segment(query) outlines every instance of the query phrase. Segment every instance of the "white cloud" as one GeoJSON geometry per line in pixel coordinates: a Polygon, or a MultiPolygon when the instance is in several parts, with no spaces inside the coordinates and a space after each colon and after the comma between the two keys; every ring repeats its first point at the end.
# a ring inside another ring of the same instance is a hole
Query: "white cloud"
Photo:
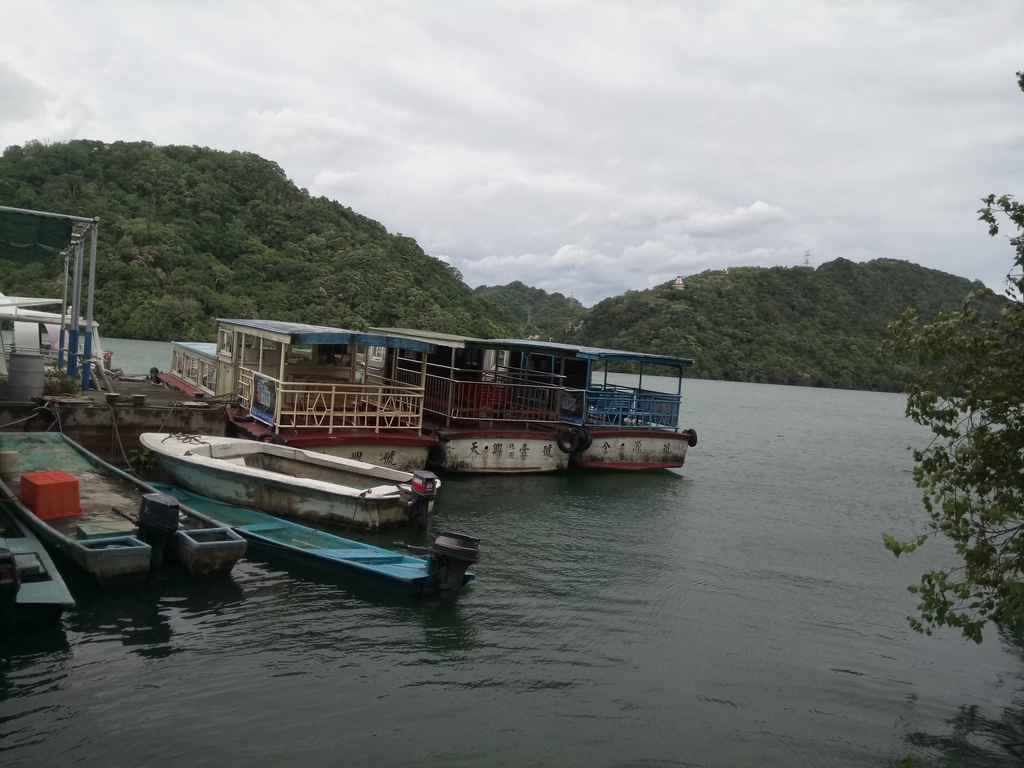
{"type": "Polygon", "coordinates": [[[1024,56],[1024,5],[989,0],[967,5],[917,0],[814,4],[799,0],[635,4],[623,2],[424,3],[407,1],[325,4],[266,2],[147,4],[47,2],[5,3],[0,34],[0,145],[82,137],[194,144],[256,152],[279,163],[298,185],[328,196],[419,240],[428,253],[443,254],[473,285],[518,280],[592,301],[629,288],[643,288],[688,272],[746,264],[801,263],[807,250],[814,265],[835,258],[904,258],[997,285],[1011,262],[1007,244],[987,238],[975,215],[983,194],[1021,191],[1024,100],[1013,79],[1024,56]],[[18,33],[46,20],[48,36],[29,39],[18,33]]]}

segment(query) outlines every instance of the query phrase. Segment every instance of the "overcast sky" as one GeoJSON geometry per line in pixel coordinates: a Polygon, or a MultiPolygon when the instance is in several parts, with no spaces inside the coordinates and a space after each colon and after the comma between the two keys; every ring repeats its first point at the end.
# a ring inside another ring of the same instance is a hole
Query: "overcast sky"
{"type": "Polygon", "coordinates": [[[455,264],[471,286],[521,281],[586,302],[712,268],[886,258],[904,259],[1001,287],[1014,254],[1004,238],[990,239],[976,212],[987,193],[1024,195],[1024,100],[1013,73],[1024,68],[1024,3],[1019,0],[686,1],[670,2],[283,2],[59,2],[0,0],[0,146],[80,138],[186,144],[250,151],[277,162],[297,185],[339,201],[420,243],[426,252],[455,264]]]}

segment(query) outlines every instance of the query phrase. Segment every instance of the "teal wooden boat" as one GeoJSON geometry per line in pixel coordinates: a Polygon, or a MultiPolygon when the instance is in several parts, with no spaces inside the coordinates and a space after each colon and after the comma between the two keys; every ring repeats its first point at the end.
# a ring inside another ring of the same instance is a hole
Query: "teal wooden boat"
{"type": "Polygon", "coordinates": [[[56,624],[64,611],[74,608],[75,603],[52,560],[39,540],[14,512],[13,506],[7,500],[0,500],[0,630],[5,634],[9,631],[38,628],[56,624]]]}
{"type": "Polygon", "coordinates": [[[145,580],[152,565],[160,566],[164,552],[174,552],[195,575],[226,573],[245,552],[245,541],[229,529],[192,510],[180,508],[175,500],[155,497],[153,488],[103,461],[60,433],[0,433],[0,451],[17,451],[19,470],[0,479],[0,493],[13,505],[21,519],[38,538],[75,562],[104,586],[145,580]],[[38,516],[21,500],[23,473],[60,470],[78,481],[81,512],[45,519],[38,516]]]}
{"type": "Polygon", "coordinates": [[[229,526],[248,541],[250,550],[279,557],[296,563],[343,575],[361,583],[411,597],[437,596],[453,602],[462,587],[475,577],[465,569],[478,560],[478,538],[445,530],[438,536],[425,559],[373,546],[294,523],[251,509],[235,506],[168,485],[153,484],[158,491],[174,498],[214,520],[229,526]]]}

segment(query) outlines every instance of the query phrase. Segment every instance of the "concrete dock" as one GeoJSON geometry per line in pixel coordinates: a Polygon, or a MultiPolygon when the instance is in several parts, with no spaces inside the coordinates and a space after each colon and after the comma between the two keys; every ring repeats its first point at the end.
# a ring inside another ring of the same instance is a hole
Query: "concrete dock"
{"type": "Polygon", "coordinates": [[[139,435],[144,432],[155,431],[181,432],[224,436],[227,423],[224,403],[214,399],[192,398],[164,384],[145,379],[110,379],[112,393],[104,390],[90,390],[77,395],[44,396],[28,402],[0,401],[0,431],[61,431],[91,452],[106,461],[122,468],[130,464],[132,452],[140,448],[139,435]]]}

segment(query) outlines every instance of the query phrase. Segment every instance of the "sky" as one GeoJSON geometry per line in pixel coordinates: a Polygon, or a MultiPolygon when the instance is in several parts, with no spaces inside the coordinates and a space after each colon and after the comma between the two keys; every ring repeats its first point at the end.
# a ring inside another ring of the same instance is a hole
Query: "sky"
{"type": "Polygon", "coordinates": [[[0,0],[0,146],[78,139],[196,145],[253,152],[278,163],[297,185],[345,204],[456,267],[471,287],[517,281],[593,303],[628,290],[642,290],[682,275],[737,266],[816,265],[833,260],[903,259],[1002,288],[1014,254],[1004,235],[990,238],[977,213],[986,194],[1024,194],[1024,99],[1014,73],[1024,69],[1024,1],[990,0],[678,0],[674,2],[390,1],[356,2],[63,2],[0,0]]]}

